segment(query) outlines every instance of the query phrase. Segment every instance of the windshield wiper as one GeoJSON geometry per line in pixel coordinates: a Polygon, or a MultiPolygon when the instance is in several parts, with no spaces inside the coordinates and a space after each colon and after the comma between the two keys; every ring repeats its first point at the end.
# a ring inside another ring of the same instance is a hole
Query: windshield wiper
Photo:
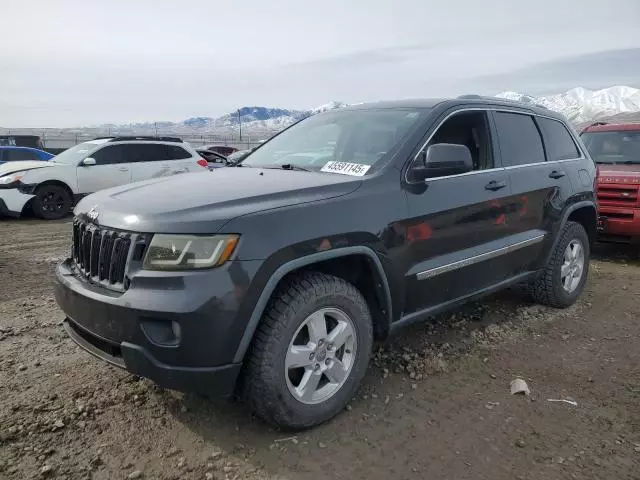
{"type": "Polygon", "coordinates": [[[312,171],[312,170],[292,164],[283,164],[278,166],[274,165],[259,166],[258,168],[269,169],[280,169],[285,170],[300,171],[304,171],[308,172],[312,171]]]}
{"type": "Polygon", "coordinates": [[[309,169],[292,164],[284,164],[280,166],[281,169],[286,170],[305,171],[311,171],[309,169]]]}

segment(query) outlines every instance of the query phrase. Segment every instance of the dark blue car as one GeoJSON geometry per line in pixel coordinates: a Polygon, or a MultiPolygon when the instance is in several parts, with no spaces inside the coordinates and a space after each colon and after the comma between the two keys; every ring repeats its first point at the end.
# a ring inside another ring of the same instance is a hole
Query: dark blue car
{"type": "Polygon", "coordinates": [[[46,161],[51,159],[54,155],[45,151],[30,147],[12,146],[0,146],[0,165],[9,162],[16,161],[35,160],[46,161]]]}

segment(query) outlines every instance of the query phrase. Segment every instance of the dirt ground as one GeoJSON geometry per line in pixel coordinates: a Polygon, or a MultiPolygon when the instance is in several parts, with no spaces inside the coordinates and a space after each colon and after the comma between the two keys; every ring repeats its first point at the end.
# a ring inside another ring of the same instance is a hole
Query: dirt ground
{"type": "Polygon", "coordinates": [[[532,305],[509,291],[402,332],[390,342],[379,346],[363,387],[347,409],[333,421],[314,430],[294,436],[273,430],[249,415],[241,403],[212,403],[199,397],[164,390],[99,361],[74,346],[60,326],[63,316],[50,293],[53,267],[70,250],[69,220],[50,223],[30,220],[0,220],[0,478],[120,479],[133,478],[176,479],[483,479],[640,479],[640,264],[637,251],[610,246],[597,248],[587,290],[578,304],[564,312],[532,305]],[[525,379],[531,389],[531,397],[509,395],[509,384],[516,376],[525,379]],[[575,401],[576,405],[548,399],[575,401]]]}

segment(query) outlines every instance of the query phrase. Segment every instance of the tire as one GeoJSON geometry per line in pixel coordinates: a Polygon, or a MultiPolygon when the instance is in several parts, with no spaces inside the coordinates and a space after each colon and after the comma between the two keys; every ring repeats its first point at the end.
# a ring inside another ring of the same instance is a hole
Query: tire
{"type": "Polygon", "coordinates": [[[254,337],[242,381],[244,399],[253,412],[269,423],[279,428],[298,430],[321,424],[341,412],[354,395],[367,370],[373,342],[373,329],[370,312],[365,299],[355,286],[340,278],[320,273],[311,272],[293,276],[272,297],[254,337]],[[327,333],[324,341],[315,332],[321,332],[317,325],[326,325],[327,333]],[[312,388],[314,379],[319,379],[318,387],[312,388]],[[297,363],[306,364],[296,368],[297,363]],[[306,377],[310,383],[303,383],[306,377]]]}
{"type": "Polygon", "coordinates": [[[35,194],[32,205],[34,213],[39,218],[47,220],[53,220],[62,218],[70,212],[72,205],[72,199],[68,190],[61,186],[57,185],[44,185],[37,188],[35,194]]]}
{"type": "Polygon", "coordinates": [[[560,237],[546,265],[537,279],[530,285],[529,292],[535,302],[557,308],[565,308],[573,304],[581,294],[587,281],[590,255],[590,246],[588,236],[582,224],[568,221],[560,233],[560,237]],[[571,244],[574,248],[578,244],[583,250],[583,263],[577,278],[575,273],[568,281],[566,274],[567,264],[571,263],[565,255],[569,255],[568,249],[571,244]]]}

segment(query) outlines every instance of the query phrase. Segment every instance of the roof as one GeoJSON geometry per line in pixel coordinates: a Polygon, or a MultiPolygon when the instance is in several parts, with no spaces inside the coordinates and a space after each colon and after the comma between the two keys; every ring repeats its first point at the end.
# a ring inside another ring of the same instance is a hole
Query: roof
{"type": "MultiPolygon", "coordinates": [[[[339,111],[346,110],[374,109],[415,108],[420,108],[429,109],[437,107],[442,107],[446,108],[450,107],[468,105],[474,105],[486,107],[490,106],[510,108],[519,108],[527,110],[536,114],[561,119],[565,118],[561,113],[553,111],[541,105],[496,97],[473,95],[464,95],[456,98],[439,98],[413,99],[390,101],[383,101],[367,103],[361,103],[340,108],[339,111]]],[[[324,113],[333,112],[337,110],[330,110],[324,113]]]]}
{"type": "Polygon", "coordinates": [[[601,123],[588,126],[581,131],[586,132],[604,132],[627,131],[640,131],[640,123],[618,123],[604,124],[601,123]]]}
{"type": "Polygon", "coordinates": [[[33,150],[42,152],[47,153],[49,153],[45,151],[34,147],[19,146],[9,145],[0,145],[0,149],[9,149],[26,150],[33,151],[33,150]]]}

